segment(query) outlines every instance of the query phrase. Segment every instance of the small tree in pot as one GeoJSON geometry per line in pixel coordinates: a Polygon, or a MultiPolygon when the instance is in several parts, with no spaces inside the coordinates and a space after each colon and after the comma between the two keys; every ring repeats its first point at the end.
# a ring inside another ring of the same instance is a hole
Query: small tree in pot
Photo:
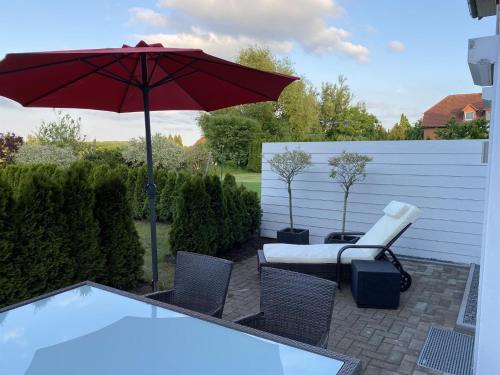
{"type": "MultiPolygon", "coordinates": [[[[370,156],[343,151],[340,156],[329,158],[329,163],[332,167],[330,175],[341,187],[344,193],[342,224],[342,232],[345,232],[347,207],[347,203],[351,187],[356,183],[363,181],[366,177],[366,164],[372,160],[370,156]]],[[[341,235],[339,239],[343,241],[353,241],[356,239],[341,235]]]]}
{"type": "Polygon", "coordinates": [[[285,149],[286,151],[282,153],[274,155],[269,161],[271,169],[287,184],[289,203],[289,213],[290,227],[277,232],[277,238],[279,242],[299,244],[309,244],[309,231],[307,230],[294,228],[292,206],[292,195],[291,186],[292,182],[296,176],[304,171],[307,167],[311,165],[311,155],[301,150],[291,150],[285,149]]]}

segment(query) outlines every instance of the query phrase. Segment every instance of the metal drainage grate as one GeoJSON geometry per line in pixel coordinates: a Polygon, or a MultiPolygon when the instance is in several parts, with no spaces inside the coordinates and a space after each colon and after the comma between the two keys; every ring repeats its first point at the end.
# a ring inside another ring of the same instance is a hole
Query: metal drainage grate
{"type": "Polygon", "coordinates": [[[418,359],[417,364],[423,367],[436,370],[455,375],[472,375],[473,352],[474,342],[473,336],[458,333],[450,330],[440,329],[432,326],[427,337],[426,341],[418,359]]]}

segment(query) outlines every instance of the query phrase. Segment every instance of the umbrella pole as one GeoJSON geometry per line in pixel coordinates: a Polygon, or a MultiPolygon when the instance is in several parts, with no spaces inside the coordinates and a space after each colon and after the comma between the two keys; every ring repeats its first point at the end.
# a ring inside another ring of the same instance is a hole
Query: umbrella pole
{"type": "Polygon", "coordinates": [[[141,53],[141,63],[142,79],[143,83],[142,88],[144,106],[145,126],[146,151],[147,155],[147,172],[148,180],[146,189],[148,194],[150,227],[152,264],[152,285],[153,291],[158,291],[158,276],[157,253],[156,215],[156,186],[154,182],[152,147],[150,123],[150,115],[149,92],[146,55],[141,53]]]}

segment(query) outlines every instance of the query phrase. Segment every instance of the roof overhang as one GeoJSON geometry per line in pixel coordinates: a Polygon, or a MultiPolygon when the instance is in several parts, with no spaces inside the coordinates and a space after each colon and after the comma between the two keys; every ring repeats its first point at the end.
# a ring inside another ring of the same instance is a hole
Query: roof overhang
{"type": "Polygon", "coordinates": [[[496,10],[497,0],[468,0],[469,8],[471,17],[482,19],[480,18],[496,15],[496,10]]]}

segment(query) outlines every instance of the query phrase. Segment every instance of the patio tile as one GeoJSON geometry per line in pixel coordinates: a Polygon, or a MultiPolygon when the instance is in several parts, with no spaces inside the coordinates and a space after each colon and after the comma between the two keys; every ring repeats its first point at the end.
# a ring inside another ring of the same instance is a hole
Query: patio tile
{"type": "MultiPolygon", "coordinates": [[[[353,300],[348,284],[337,292],[328,349],[361,359],[363,363],[363,374],[367,375],[410,374],[419,375],[436,373],[416,365],[416,361],[431,325],[454,328],[468,273],[465,267],[427,262],[403,260],[403,267],[413,276],[413,284],[409,291],[402,294],[400,308],[396,310],[362,309],[357,307],[353,300]]],[[[241,316],[257,312],[259,308],[259,276],[257,270],[257,262],[255,256],[236,261],[233,272],[224,313],[224,319],[233,320],[241,316]]]]}

